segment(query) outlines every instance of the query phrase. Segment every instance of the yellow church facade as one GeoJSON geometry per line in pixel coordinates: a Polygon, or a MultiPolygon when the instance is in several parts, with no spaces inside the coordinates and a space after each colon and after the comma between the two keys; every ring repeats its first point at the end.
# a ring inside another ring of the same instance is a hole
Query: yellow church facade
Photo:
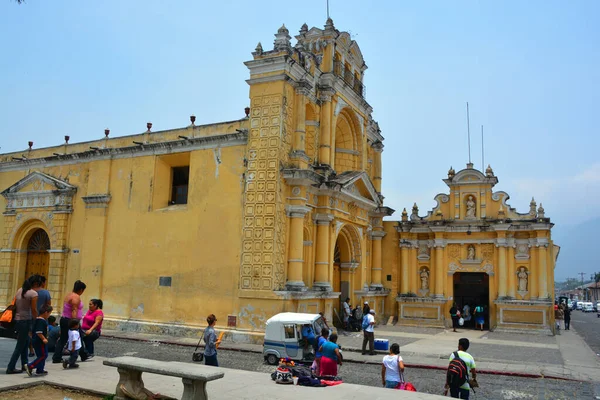
{"type": "Polygon", "coordinates": [[[438,206],[425,217],[403,213],[399,222],[382,220],[395,212],[384,204],[381,189],[381,159],[384,139],[365,96],[363,77],[367,68],[359,48],[347,32],[339,32],[329,19],[323,29],[302,27],[293,46],[285,25],[276,32],[273,50],[264,51],[260,42],[247,64],[250,105],[240,120],[197,126],[193,115],[187,127],[155,132],[150,122],[141,134],[111,138],[108,129],[100,139],[83,143],[65,143],[49,148],[35,149],[32,142],[25,151],[0,155],[0,180],[1,200],[0,299],[8,304],[25,277],[37,272],[46,276],[53,299],[62,297],[78,278],[88,284],[84,298],[102,297],[108,324],[135,324],[137,329],[158,329],[163,326],[199,327],[208,313],[216,313],[219,326],[242,331],[260,331],[269,317],[281,311],[324,312],[330,321],[337,321],[342,300],[349,296],[353,304],[368,301],[383,322],[392,315],[402,324],[446,326],[451,302],[485,299],[491,328],[547,329],[551,324],[554,261],[557,254],[550,237],[551,223],[540,210],[521,215],[507,205],[508,194],[491,190],[497,181],[491,169],[484,174],[471,168],[448,175],[449,195],[437,195],[438,206]],[[469,288],[477,286],[477,294],[469,295],[469,288]]]}

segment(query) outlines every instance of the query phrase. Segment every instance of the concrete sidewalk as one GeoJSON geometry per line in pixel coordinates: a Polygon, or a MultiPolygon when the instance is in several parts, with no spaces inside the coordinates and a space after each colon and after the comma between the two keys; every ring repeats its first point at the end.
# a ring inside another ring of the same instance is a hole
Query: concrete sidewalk
{"type": "MultiPolygon", "coordinates": [[[[268,374],[221,368],[225,374],[224,378],[207,383],[208,399],[215,400],[244,399],[279,399],[279,398],[304,400],[318,396],[324,396],[329,400],[342,399],[346,400],[383,399],[431,400],[443,398],[442,396],[343,383],[332,387],[318,388],[288,385],[277,385],[268,374]]],[[[60,364],[47,364],[48,375],[42,378],[30,377],[26,374],[4,375],[5,369],[0,369],[0,392],[40,381],[44,381],[74,388],[90,390],[106,395],[114,394],[119,377],[116,368],[104,366],[102,357],[95,357],[88,361],[80,363],[80,368],[76,370],[64,370],[60,364]]],[[[143,378],[148,390],[180,399],[184,388],[180,379],[161,375],[143,373],[143,378]]],[[[14,347],[15,340],[0,338],[0,365],[5,366],[14,347]]],[[[214,367],[200,366],[206,368],[214,367]]]]}
{"type": "MultiPolygon", "coordinates": [[[[597,357],[574,330],[564,332],[557,336],[529,333],[501,333],[461,329],[455,333],[450,330],[408,327],[378,326],[375,331],[375,338],[386,339],[391,343],[400,343],[401,353],[407,367],[446,370],[450,353],[457,349],[458,338],[467,337],[471,343],[469,351],[475,358],[479,373],[538,378],[540,377],[584,381],[600,382],[600,363],[597,357]]],[[[360,354],[364,335],[360,332],[339,332],[338,342],[343,348],[345,361],[352,362],[380,364],[382,355],[388,352],[379,352],[373,356],[360,354]]],[[[103,331],[103,336],[134,340],[191,346],[195,346],[199,338],[165,336],[135,332],[103,331]]],[[[220,348],[226,350],[232,350],[262,353],[262,345],[236,341],[241,335],[226,335],[220,348]]]]}

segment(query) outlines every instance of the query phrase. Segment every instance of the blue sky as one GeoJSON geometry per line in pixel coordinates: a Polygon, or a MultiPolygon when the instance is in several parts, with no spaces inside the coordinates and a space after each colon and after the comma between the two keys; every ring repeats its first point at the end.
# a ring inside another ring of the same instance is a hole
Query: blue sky
{"type": "MultiPolygon", "coordinates": [[[[511,194],[510,204],[525,213],[532,196],[543,203],[547,214],[557,223],[556,230],[600,216],[600,165],[597,111],[600,100],[600,29],[596,21],[600,11],[600,1],[433,1],[429,2],[330,0],[330,13],[337,29],[350,32],[361,48],[369,69],[366,73],[367,98],[385,137],[383,191],[387,204],[399,212],[417,201],[422,215],[434,205],[433,196],[447,189],[442,180],[451,164],[458,172],[467,162],[465,102],[470,104],[473,162],[481,168],[480,125],[485,127],[485,158],[501,181],[495,188],[511,194]]],[[[10,0],[0,0],[0,144],[2,153],[26,148],[30,139],[36,148],[60,143],[67,133],[73,142],[103,137],[103,130],[110,127],[112,136],[140,133],[151,120],[154,130],[185,126],[193,112],[201,124],[241,118],[248,103],[247,69],[243,64],[260,40],[265,49],[271,49],[275,32],[284,22],[294,36],[303,23],[323,28],[326,17],[325,0],[283,3],[269,0],[219,2],[138,0],[91,2],[55,2],[30,0],[21,6],[10,0]]]]}

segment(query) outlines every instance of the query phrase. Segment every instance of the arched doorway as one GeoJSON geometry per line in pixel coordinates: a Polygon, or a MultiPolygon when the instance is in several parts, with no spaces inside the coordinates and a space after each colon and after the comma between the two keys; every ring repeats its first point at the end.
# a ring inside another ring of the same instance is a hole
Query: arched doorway
{"type": "Polygon", "coordinates": [[[341,303],[348,297],[353,298],[352,294],[354,289],[354,273],[360,263],[360,243],[355,229],[349,225],[345,225],[340,231],[335,243],[333,259],[334,262],[333,267],[332,287],[334,292],[340,292],[339,306],[341,310],[341,303]]]}
{"type": "Polygon", "coordinates": [[[29,240],[27,246],[27,253],[25,275],[26,278],[32,275],[37,274],[47,277],[49,265],[49,261],[50,239],[44,229],[39,228],[34,231],[29,240]]]}

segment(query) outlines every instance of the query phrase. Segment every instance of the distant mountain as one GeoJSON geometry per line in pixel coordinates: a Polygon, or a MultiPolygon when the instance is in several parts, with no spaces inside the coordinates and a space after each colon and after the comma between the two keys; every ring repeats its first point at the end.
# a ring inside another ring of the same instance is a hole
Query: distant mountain
{"type": "Polygon", "coordinates": [[[555,270],[555,281],[563,281],[568,278],[572,278],[581,279],[580,272],[585,272],[584,280],[589,281],[591,273],[600,272],[600,218],[596,218],[571,227],[562,228],[556,225],[552,232],[554,243],[561,247],[555,270]]]}

